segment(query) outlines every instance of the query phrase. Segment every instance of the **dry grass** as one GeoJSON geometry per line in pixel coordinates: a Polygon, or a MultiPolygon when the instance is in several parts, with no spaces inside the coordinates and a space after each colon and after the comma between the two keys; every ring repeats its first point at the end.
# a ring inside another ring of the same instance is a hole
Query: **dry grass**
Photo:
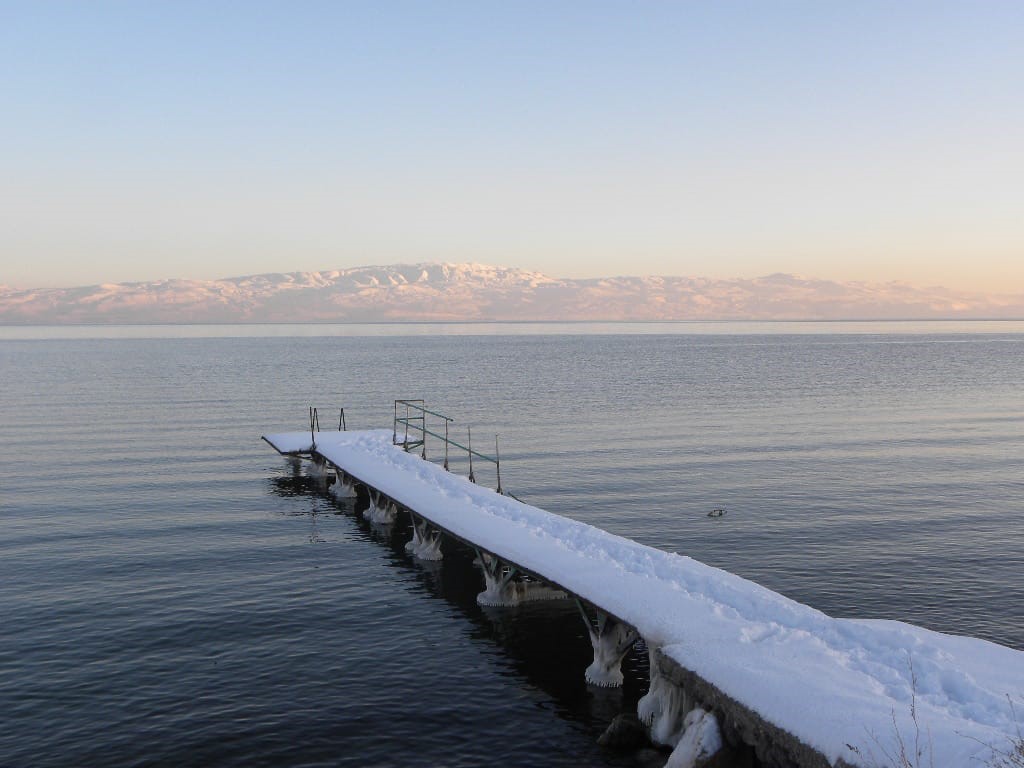
{"type": "Polygon", "coordinates": [[[993,759],[987,764],[989,768],[1024,768],[1024,737],[1013,700],[1008,696],[1006,696],[1014,719],[1016,734],[1011,743],[1009,751],[993,748],[993,759]]]}
{"type": "Polygon", "coordinates": [[[881,759],[869,748],[862,751],[859,747],[847,745],[855,754],[868,760],[878,768],[934,768],[934,755],[930,730],[926,728],[923,732],[918,717],[916,696],[917,680],[912,660],[908,655],[908,663],[911,679],[911,693],[910,710],[913,734],[904,735],[898,726],[895,709],[891,711],[894,736],[894,746],[888,748],[875,733],[869,732],[870,739],[881,754],[881,759]]]}
{"type": "MultiPolygon", "coordinates": [[[[892,724],[894,739],[889,747],[873,732],[867,733],[874,747],[862,748],[852,745],[846,745],[872,768],[934,768],[934,755],[930,729],[922,729],[918,718],[917,703],[917,679],[912,659],[907,655],[911,681],[911,693],[910,710],[913,732],[909,734],[901,733],[894,709],[892,713],[892,724]],[[881,756],[875,753],[876,748],[881,756]]],[[[978,741],[981,745],[991,750],[992,756],[982,764],[982,768],[1024,768],[1024,733],[1013,699],[1007,694],[1008,705],[1015,725],[1015,734],[1007,749],[998,748],[990,744],[978,741]]]]}

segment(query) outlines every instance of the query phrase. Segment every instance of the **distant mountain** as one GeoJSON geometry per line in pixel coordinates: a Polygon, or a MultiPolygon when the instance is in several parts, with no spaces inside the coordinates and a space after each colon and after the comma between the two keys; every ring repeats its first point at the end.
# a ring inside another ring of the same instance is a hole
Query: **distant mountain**
{"type": "Polygon", "coordinates": [[[660,276],[564,279],[519,269],[473,264],[419,264],[365,267],[332,271],[265,274],[209,281],[181,280],[108,284],[73,288],[20,290],[0,285],[0,324],[304,322],[560,320],[700,320],[1006,318],[1024,318],[1024,295],[994,296],[956,292],[940,288],[917,288],[904,283],[833,282],[780,274],[750,279],[716,279],[660,276]]]}

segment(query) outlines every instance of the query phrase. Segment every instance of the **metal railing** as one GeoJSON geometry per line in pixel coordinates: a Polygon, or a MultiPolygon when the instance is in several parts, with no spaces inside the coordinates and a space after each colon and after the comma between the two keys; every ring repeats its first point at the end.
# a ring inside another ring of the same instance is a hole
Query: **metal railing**
{"type": "MultiPolygon", "coordinates": [[[[316,447],[315,433],[321,432],[319,419],[318,408],[311,406],[309,408],[309,426],[311,435],[312,447],[316,447]]],[[[338,431],[347,431],[347,426],[345,414],[345,409],[341,408],[339,412],[338,425],[338,431]]]]}
{"type": "Polygon", "coordinates": [[[471,427],[467,427],[467,444],[462,444],[450,438],[449,427],[454,421],[450,416],[425,408],[425,401],[421,399],[399,399],[394,401],[393,444],[402,446],[404,450],[419,447],[421,451],[421,458],[426,459],[426,440],[428,435],[443,441],[444,449],[443,469],[449,470],[449,449],[454,448],[467,453],[469,464],[469,481],[476,482],[473,466],[473,457],[494,464],[496,469],[497,485],[496,491],[500,494],[504,494],[501,483],[498,435],[495,435],[495,456],[490,456],[473,449],[471,427]],[[430,430],[427,424],[427,415],[443,420],[444,434],[430,430]],[[414,433],[410,440],[410,429],[414,433]],[[404,408],[404,415],[399,414],[404,408]]]}

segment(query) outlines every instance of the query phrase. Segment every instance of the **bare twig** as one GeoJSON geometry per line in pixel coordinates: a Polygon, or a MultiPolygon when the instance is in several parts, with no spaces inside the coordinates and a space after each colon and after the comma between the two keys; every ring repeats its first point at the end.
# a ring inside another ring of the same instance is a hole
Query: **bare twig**
{"type": "MultiPolygon", "coordinates": [[[[847,745],[854,753],[869,760],[878,768],[930,768],[934,768],[934,754],[932,737],[930,728],[926,728],[923,734],[918,715],[916,696],[917,686],[917,678],[912,659],[908,651],[908,663],[911,687],[910,714],[914,732],[912,748],[900,729],[896,716],[895,709],[890,710],[895,744],[891,751],[875,733],[869,731],[868,736],[885,759],[881,762],[869,748],[864,752],[852,745],[847,745]]],[[[1009,764],[1006,768],[1024,768],[1024,765],[1009,764]]],[[[1003,766],[993,766],[993,768],[1003,768],[1003,766]]]]}

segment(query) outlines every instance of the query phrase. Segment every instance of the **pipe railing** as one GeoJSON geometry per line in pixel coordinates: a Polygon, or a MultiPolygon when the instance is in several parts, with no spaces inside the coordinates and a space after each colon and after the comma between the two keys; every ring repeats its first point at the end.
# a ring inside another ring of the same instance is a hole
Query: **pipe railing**
{"type": "Polygon", "coordinates": [[[408,451],[410,447],[421,447],[421,458],[426,459],[426,439],[428,435],[443,441],[444,447],[444,469],[449,470],[449,447],[466,452],[469,462],[469,481],[476,482],[473,466],[473,457],[495,464],[496,469],[497,483],[497,493],[504,493],[501,484],[498,435],[495,435],[495,455],[491,456],[473,449],[471,427],[467,427],[467,444],[463,445],[449,436],[449,425],[454,422],[453,418],[425,407],[425,401],[421,399],[397,399],[394,404],[393,444],[402,445],[404,450],[408,451]],[[428,429],[426,418],[427,414],[443,420],[444,426],[444,434],[428,429]],[[410,441],[409,429],[419,433],[420,438],[416,440],[416,434],[410,441]],[[404,416],[398,415],[404,407],[404,416]],[[400,430],[403,437],[399,441],[400,430]]]}
{"type": "MultiPolygon", "coordinates": [[[[321,431],[319,419],[318,407],[309,406],[309,427],[311,435],[312,447],[315,448],[316,446],[315,434],[321,431]]],[[[347,426],[345,414],[345,409],[341,408],[339,412],[338,427],[338,431],[347,431],[347,426]]]]}

